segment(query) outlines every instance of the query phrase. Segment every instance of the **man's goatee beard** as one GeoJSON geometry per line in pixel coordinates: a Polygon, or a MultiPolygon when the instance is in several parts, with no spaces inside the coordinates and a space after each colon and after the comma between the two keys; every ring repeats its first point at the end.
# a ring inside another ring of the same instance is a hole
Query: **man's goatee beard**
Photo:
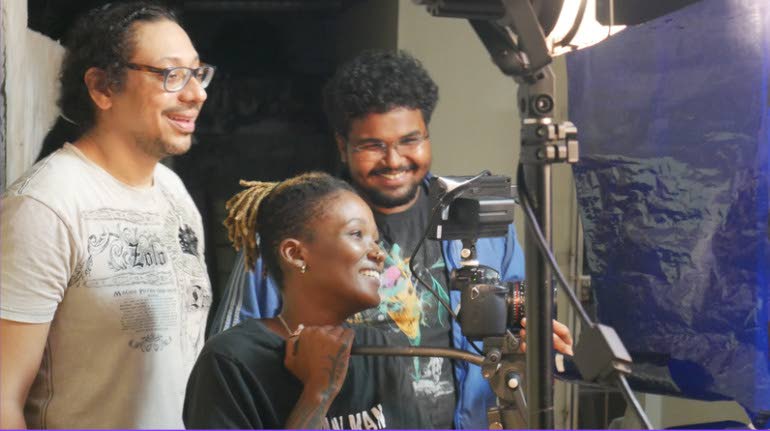
{"type": "Polygon", "coordinates": [[[416,196],[418,191],[419,183],[415,183],[407,191],[407,192],[399,196],[392,196],[375,189],[367,188],[357,187],[361,193],[372,206],[380,208],[393,208],[405,205],[413,201],[416,196]]]}

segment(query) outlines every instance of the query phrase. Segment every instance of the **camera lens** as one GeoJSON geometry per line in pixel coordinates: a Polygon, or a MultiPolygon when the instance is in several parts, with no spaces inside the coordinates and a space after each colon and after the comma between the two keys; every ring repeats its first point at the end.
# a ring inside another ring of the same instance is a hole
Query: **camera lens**
{"type": "Polygon", "coordinates": [[[526,281],[521,281],[519,282],[509,283],[509,289],[508,300],[509,310],[508,314],[509,322],[508,326],[517,329],[521,329],[521,321],[525,316],[525,305],[526,281]]]}

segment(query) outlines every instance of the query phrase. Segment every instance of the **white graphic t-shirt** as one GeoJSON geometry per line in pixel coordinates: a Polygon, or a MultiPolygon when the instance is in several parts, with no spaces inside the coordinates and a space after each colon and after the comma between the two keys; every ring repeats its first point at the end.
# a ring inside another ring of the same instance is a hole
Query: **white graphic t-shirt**
{"type": "Polygon", "coordinates": [[[200,215],[180,179],[162,164],[157,166],[151,188],[137,188],[125,185],[88,160],[76,147],[68,144],[31,168],[25,176],[14,183],[3,195],[0,210],[0,263],[2,270],[0,294],[0,319],[32,323],[52,323],[41,365],[25,406],[25,419],[31,428],[183,428],[181,415],[187,376],[204,342],[205,323],[212,298],[204,257],[203,231],[200,215]]]}

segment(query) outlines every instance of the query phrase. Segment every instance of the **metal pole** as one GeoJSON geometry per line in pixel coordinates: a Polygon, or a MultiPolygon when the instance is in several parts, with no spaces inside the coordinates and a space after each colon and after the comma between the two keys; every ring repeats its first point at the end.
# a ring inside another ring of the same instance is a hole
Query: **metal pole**
{"type": "MultiPolygon", "coordinates": [[[[553,299],[552,273],[544,256],[539,252],[535,236],[527,229],[525,241],[526,276],[528,281],[527,302],[527,394],[529,417],[529,427],[533,429],[554,429],[553,381],[552,322],[554,308],[553,299]]],[[[527,190],[532,201],[538,223],[549,245],[552,245],[551,165],[547,156],[548,136],[542,133],[543,129],[552,123],[554,85],[552,70],[549,66],[543,69],[544,76],[533,83],[519,82],[519,97],[522,121],[522,140],[520,160],[523,164],[527,190]]]]}

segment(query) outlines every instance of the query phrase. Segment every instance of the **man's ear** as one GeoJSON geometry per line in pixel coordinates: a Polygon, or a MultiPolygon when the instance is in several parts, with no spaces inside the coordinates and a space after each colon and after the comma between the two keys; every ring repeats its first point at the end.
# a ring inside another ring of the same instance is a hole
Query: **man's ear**
{"type": "Polygon", "coordinates": [[[287,265],[292,268],[299,270],[307,264],[306,259],[306,250],[302,241],[292,238],[286,238],[279,244],[278,251],[279,257],[283,264],[287,265]]]}
{"type": "Polygon", "coordinates": [[[340,159],[343,164],[347,164],[347,160],[346,141],[339,133],[335,133],[335,139],[340,159]]]}
{"type": "Polygon", "coordinates": [[[95,67],[91,67],[86,72],[84,76],[84,81],[91,98],[99,109],[104,110],[110,109],[112,105],[111,97],[113,93],[109,85],[105,71],[103,69],[95,67]]]}

